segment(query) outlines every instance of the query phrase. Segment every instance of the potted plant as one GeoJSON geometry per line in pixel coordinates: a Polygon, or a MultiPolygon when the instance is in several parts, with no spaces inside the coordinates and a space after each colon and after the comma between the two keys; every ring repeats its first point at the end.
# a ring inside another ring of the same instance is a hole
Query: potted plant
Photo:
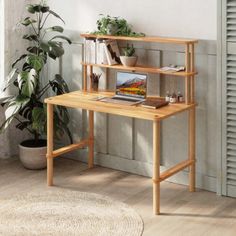
{"type": "MultiPolygon", "coordinates": [[[[25,27],[29,28],[30,33],[23,36],[23,39],[27,40],[30,44],[25,53],[18,58],[12,65],[12,70],[9,75],[6,82],[5,90],[11,86],[15,87],[17,92],[12,96],[4,97],[1,101],[2,105],[6,106],[5,115],[5,120],[1,126],[0,131],[3,132],[15,119],[16,123],[16,128],[28,131],[32,138],[23,142],[19,145],[20,151],[20,159],[25,167],[31,169],[40,169],[46,167],[46,140],[44,139],[46,136],[46,108],[43,102],[44,97],[52,93],[58,95],[69,92],[68,86],[62,77],[57,73],[54,78],[44,78],[45,83],[43,85],[43,76],[42,72],[49,58],[56,60],[64,54],[62,43],[58,42],[58,39],[67,41],[71,45],[70,39],[62,35],[64,29],[60,26],[45,27],[47,21],[50,16],[56,17],[64,23],[63,19],[42,2],[40,3],[27,5],[27,11],[31,15],[19,23],[25,27]],[[51,33],[57,33],[60,35],[51,35],[51,33]]],[[[55,138],[59,138],[66,133],[72,143],[72,137],[68,127],[69,119],[68,111],[62,107],[57,107],[54,111],[55,138]]]]}
{"type": "Polygon", "coordinates": [[[120,56],[121,61],[124,66],[129,67],[135,66],[137,62],[138,57],[133,54],[135,54],[135,50],[132,44],[130,47],[128,43],[127,46],[123,49],[124,55],[125,56],[120,56]]]}
{"type": "Polygon", "coordinates": [[[97,25],[97,31],[92,32],[92,34],[105,35],[127,36],[134,37],[142,37],[146,35],[143,33],[134,32],[132,29],[132,25],[129,24],[126,19],[119,17],[113,17],[109,15],[107,15],[99,14],[100,18],[98,19],[96,23],[97,25]]]}

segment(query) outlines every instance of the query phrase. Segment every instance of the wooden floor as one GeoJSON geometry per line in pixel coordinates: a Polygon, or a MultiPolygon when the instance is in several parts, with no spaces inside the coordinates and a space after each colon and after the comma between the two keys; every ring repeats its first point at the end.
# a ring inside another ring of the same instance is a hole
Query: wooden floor
{"type": "MultiPolygon", "coordinates": [[[[166,182],[162,183],[161,188],[161,210],[163,214],[159,216],[152,216],[152,183],[151,179],[114,170],[98,167],[88,171],[85,164],[71,160],[61,159],[55,160],[55,187],[96,193],[105,195],[126,203],[135,209],[142,217],[144,221],[144,236],[176,236],[180,235],[187,236],[199,236],[203,235],[210,236],[218,235],[231,236],[236,236],[236,199],[216,196],[215,193],[199,190],[195,193],[188,193],[187,187],[166,182]]],[[[30,171],[23,168],[17,159],[0,160],[0,197],[10,197],[16,194],[33,191],[35,189],[44,191],[47,188],[46,183],[46,170],[40,171],[30,171]]]]}

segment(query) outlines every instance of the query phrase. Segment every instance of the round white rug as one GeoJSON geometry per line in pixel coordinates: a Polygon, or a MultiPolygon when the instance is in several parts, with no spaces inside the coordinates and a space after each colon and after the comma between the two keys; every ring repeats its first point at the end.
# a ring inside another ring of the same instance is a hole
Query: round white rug
{"type": "Polygon", "coordinates": [[[115,201],[108,197],[96,194],[66,190],[53,189],[42,193],[36,194],[36,193],[17,196],[8,199],[0,200],[0,235],[9,236],[29,236],[33,235],[48,236],[103,236],[119,236],[138,236],[142,235],[143,229],[143,223],[141,217],[131,208],[125,204],[115,201]]]}

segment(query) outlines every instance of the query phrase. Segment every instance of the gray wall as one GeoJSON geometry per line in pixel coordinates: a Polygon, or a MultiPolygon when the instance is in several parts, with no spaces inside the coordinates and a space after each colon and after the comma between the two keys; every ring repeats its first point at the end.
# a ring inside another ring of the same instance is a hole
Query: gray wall
{"type": "MultiPolygon", "coordinates": [[[[96,154],[96,163],[102,166],[108,167],[147,176],[152,176],[152,122],[104,114],[96,114],[95,118],[96,154]]],[[[196,49],[196,66],[199,73],[196,79],[196,96],[199,105],[197,111],[197,186],[211,191],[216,191],[216,183],[217,169],[216,162],[217,154],[216,149],[217,145],[216,128],[217,105],[216,74],[216,41],[201,40],[196,49]]],[[[187,158],[187,114],[181,114],[165,120],[162,124],[162,170],[163,170],[187,158]]],[[[184,58],[183,48],[179,46],[135,43],[140,62],[145,62],[151,65],[165,65],[171,63],[184,64],[184,58]]],[[[80,63],[82,59],[82,47],[80,43],[75,43],[71,46],[66,46],[66,54],[63,59],[62,66],[62,71],[72,90],[80,89],[82,85],[82,69],[80,63]]],[[[159,78],[159,76],[149,74],[148,94],[165,94],[165,91],[174,89],[183,91],[183,79],[172,77],[159,78]]],[[[71,110],[72,120],[71,124],[74,133],[74,137],[76,141],[87,135],[86,117],[86,113],[79,110],[71,110]]],[[[78,160],[87,161],[87,150],[85,149],[66,155],[69,157],[78,160]]],[[[183,171],[178,175],[169,179],[173,182],[186,184],[188,181],[187,171],[183,171]]],[[[108,89],[114,89],[115,77],[115,71],[108,70],[108,89]]],[[[99,88],[106,88],[106,84],[103,78],[99,88]]],[[[107,73],[104,69],[103,74],[107,73]]]]}
{"type": "MultiPolygon", "coordinates": [[[[11,65],[15,60],[17,58],[25,51],[28,45],[27,41],[23,40],[22,37],[26,32],[26,28],[19,25],[18,22],[26,17],[27,13],[25,9],[26,5],[30,3],[39,2],[36,0],[4,0],[5,7],[5,17],[4,21],[5,27],[5,77],[11,69],[11,65]]],[[[0,145],[1,153],[0,158],[8,158],[17,154],[18,152],[18,144],[23,140],[28,139],[28,133],[21,132],[15,128],[15,124],[12,124],[9,129],[0,136],[0,145]]],[[[4,109],[0,106],[0,122],[4,122],[4,109]]],[[[11,90],[5,93],[13,94],[15,92],[11,90]]],[[[1,78],[2,80],[6,78],[1,78]]]]}

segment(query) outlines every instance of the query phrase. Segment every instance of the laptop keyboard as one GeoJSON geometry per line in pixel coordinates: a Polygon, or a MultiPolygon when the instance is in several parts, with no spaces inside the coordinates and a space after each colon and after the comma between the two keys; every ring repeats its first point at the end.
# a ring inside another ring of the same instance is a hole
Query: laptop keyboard
{"type": "Polygon", "coordinates": [[[134,99],[124,98],[118,97],[114,97],[111,99],[117,100],[121,100],[131,102],[137,102],[141,100],[134,99]]]}

